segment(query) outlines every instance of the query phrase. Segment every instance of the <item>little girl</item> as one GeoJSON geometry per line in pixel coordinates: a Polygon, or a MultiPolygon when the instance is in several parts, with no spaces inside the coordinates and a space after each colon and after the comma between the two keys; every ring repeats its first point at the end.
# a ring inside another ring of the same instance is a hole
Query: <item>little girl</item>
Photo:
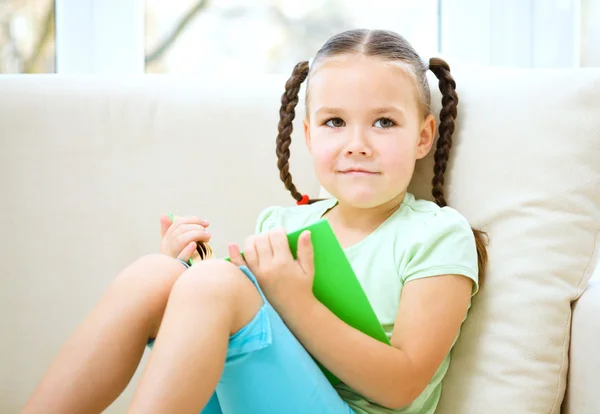
{"type": "Polygon", "coordinates": [[[207,222],[190,216],[163,223],[161,254],[143,257],[123,270],[85,321],[69,340],[25,407],[23,413],[100,413],[117,398],[132,378],[148,342],[153,349],[128,413],[253,414],[434,413],[442,391],[441,383],[450,363],[450,350],[458,337],[487,258],[481,232],[472,230],[464,216],[446,205],[442,187],[459,102],[447,63],[434,57],[425,65],[408,42],[399,35],[385,31],[353,30],[331,37],[311,61],[297,64],[283,94],[277,148],[281,178],[300,206],[268,208],[259,216],[256,235],[248,238],[242,250],[234,244],[228,247],[232,263],[222,260],[200,261],[189,268],[186,263],[198,241],[208,241],[207,222]],[[325,217],[330,222],[393,346],[375,340],[342,322],[315,298],[312,292],[313,256],[309,232],[301,234],[296,261],[289,248],[285,234],[325,217]],[[296,190],[289,172],[290,139],[300,85],[307,79],[304,135],[320,183],[334,198],[311,201],[296,190]],[[417,159],[425,157],[433,145],[436,126],[430,107],[430,92],[426,76],[428,68],[436,74],[443,95],[433,181],[434,202],[418,200],[407,191],[417,159]],[[333,388],[314,360],[313,356],[343,382],[333,388]]]}

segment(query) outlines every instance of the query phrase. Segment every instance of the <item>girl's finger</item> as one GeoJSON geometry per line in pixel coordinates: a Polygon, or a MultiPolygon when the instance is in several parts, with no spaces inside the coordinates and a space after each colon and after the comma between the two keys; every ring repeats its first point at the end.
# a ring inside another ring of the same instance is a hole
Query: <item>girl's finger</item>
{"type": "Polygon", "coordinates": [[[278,257],[284,260],[294,260],[289,246],[288,238],[284,230],[280,229],[277,230],[273,230],[268,233],[269,238],[274,257],[278,257]]]}
{"type": "Polygon", "coordinates": [[[174,221],[178,224],[195,224],[200,225],[204,227],[208,227],[210,224],[208,221],[196,216],[183,216],[181,217],[177,217],[174,221]]]}
{"type": "Polygon", "coordinates": [[[182,260],[186,262],[189,262],[189,260],[192,256],[193,253],[196,249],[196,242],[192,242],[187,245],[177,257],[177,259],[182,260]]]}
{"type": "Polygon", "coordinates": [[[177,223],[179,224],[174,224],[170,227],[173,227],[173,234],[180,234],[187,231],[194,230],[201,230],[208,231],[206,227],[196,223],[177,223]]]}
{"type": "Polygon", "coordinates": [[[172,222],[169,216],[165,215],[161,215],[160,217],[161,239],[163,239],[172,223],[172,222]]]}
{"type": "Polygon", "coordinates": [[[234,243],[230,244],[229,243],[228,249],[231,262],[237,266],[247,266],[246,262],[242,256],[239,247],[234,243]]]}
{"type": "Polygon", "coordinates": [[[260,263],[260,259],[257,253],[256,249],[255,240],[256,236],[251,236],[246,239],[244,246],[244,252],[245,260],[248,264],[251,270],[258,267],[260,263]]]}
{"type": "Polygon", "coordinates": [[[299,236],[297,255],[298,261],[305,274],[314,275],[314,251],[310,231],[305,231],[299,236]]]}
{"type": "Polygon", "coordinates": [[[178,237],[183,234],[191,231],[208,232],[208,231],[204,226],[197,224],[189,224],[185,223],[183,224],[179,224],[172,232],[170,237],[178,237]]]}
{"type": "Polygon", "coordinates": [[[210,241],[211,234],[206,231],[200,230],[193,230],[184,233],[176,237],[179,245],[185,245],[192,241],[197,242],[199,241],[206,242],[210,241]]]}
{"type": "Polygon", "coordinates": [[[210,232],[203,227],[197,224],[180,224],[177,228],[172,231],[170,235],[168,235],[168,239],[174,242],[179,243],[180,247],[183,243],[187,243],[193,240],[198,241],[202,241],[207,242],[210,238],[210,232]]]}
{"type": "Polygon", "coordinates": [[[264,233],[259,235],[255,239],[255,244],[256,252],[259,258],[259,261],[272,259],[273,255],[273,251],[269,237],[269,233],[264,233]]]}
{"type": "Polygon", "coordinates": [[[209,226],[210,223],[207,221],[194,216],[188,216],[186,217],[175,217],[168,229],[165,236],[170,237],[175,234],[178,234],[183,231],[189,229],[194,228],[194,226],[201,228],[205,228],[209,226]]]}

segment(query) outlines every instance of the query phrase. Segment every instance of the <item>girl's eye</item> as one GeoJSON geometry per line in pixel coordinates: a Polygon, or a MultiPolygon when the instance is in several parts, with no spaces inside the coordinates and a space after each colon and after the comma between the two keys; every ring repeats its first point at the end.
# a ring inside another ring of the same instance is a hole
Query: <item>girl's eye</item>
{"type": "Polygon", "coordinates": [[[345,125],[344,121],[340,118],[332,118],[326,122],[326,125],[335,128],[339,128],[344,126],[345,125]]]}
{"type": "Polygon", "coordinates": [[[389,128],[395,125],[394,121],[393,121],[389,118],[380,118],[375,122],[375,126],[379,125],[378,127],[383,128],[389,128]]]}

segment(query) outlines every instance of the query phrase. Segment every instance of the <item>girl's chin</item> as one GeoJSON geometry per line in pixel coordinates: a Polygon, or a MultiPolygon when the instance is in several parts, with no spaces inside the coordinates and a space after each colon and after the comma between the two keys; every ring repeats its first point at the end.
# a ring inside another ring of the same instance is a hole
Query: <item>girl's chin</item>
{"type": "Polygon", "coordinates": [[[370,208],[375,207],[380,205],[385,201],[380,197],[378,197],[374,194],[370,192],[353,192],[346,192],[340,194],[338,198],[339,201],[357,208],[370,208]]]}

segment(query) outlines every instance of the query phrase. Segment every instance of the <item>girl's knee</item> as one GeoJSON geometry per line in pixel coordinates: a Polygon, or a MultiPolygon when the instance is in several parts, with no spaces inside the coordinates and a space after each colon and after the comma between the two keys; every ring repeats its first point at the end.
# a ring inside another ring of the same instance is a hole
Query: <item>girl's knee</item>
{"type": "Polygon", "coordinates": [[[166,279],[180,276],[186,269],[186,267],[176,260],[164,254],[149,254],[139,258],[126,267],[119,275],[120,278],[129,278],[144,279],[155,278],[166,279]]]}
{"type": "Polygon", "coordinates": [[[235,292],[244,283],[242,278],[243,274],[236,266],[223,260],[218,260],[208,260],[197,263],[186,271],[177,281],[173,290],[182,290],[186,292],[190,292],[194,295],[203,295],[208,293],[212,295],[221,295],[228,298],[232,296],[235,292]]]}
{"type": "Polygon", "coordinates": [[[176,282],[170,299],[195,301],[202,300],[209,300],[223,305],[234,314],[233,330],[235,331],[250,322],[263,304],[262,298],[256,287],[246,274],[233,264],[222,260],[207,260],[196,264],[185,272],[176,282]]]}
{"type": "Polygon", "coordinates": [[[122,270],[113,283],[112,287],[123,293],[131,295],[132,300],[137,297],[151,299],[155,300],[161,303],[167,300],[171,290],[177,279],[183,274],[186,269],[181,263],[174,259],[162,254],[152,254],[141,257],[122,270]]]}
{"type": "Polygon", "coordinates": [[[127,268],[142,268],[146,269],[151,268],[157,268],[172,269],[185,270],[185,266],[176,260],[164,254],[154,253],[156,254],[148,254],[140,257],[130,264],[127,268]]]}
{"type": "Polygon", "coordinates": [[[152,254],[141,257],[122,270],[110,286],[108,294],[111,299],[120,302],[125,302],[132,305],[139,312],[145,315],[148,320],[151,338],[156,334],[172,289],[177,279],[187,269],[179,261],[162,254],[152,254]]]}

